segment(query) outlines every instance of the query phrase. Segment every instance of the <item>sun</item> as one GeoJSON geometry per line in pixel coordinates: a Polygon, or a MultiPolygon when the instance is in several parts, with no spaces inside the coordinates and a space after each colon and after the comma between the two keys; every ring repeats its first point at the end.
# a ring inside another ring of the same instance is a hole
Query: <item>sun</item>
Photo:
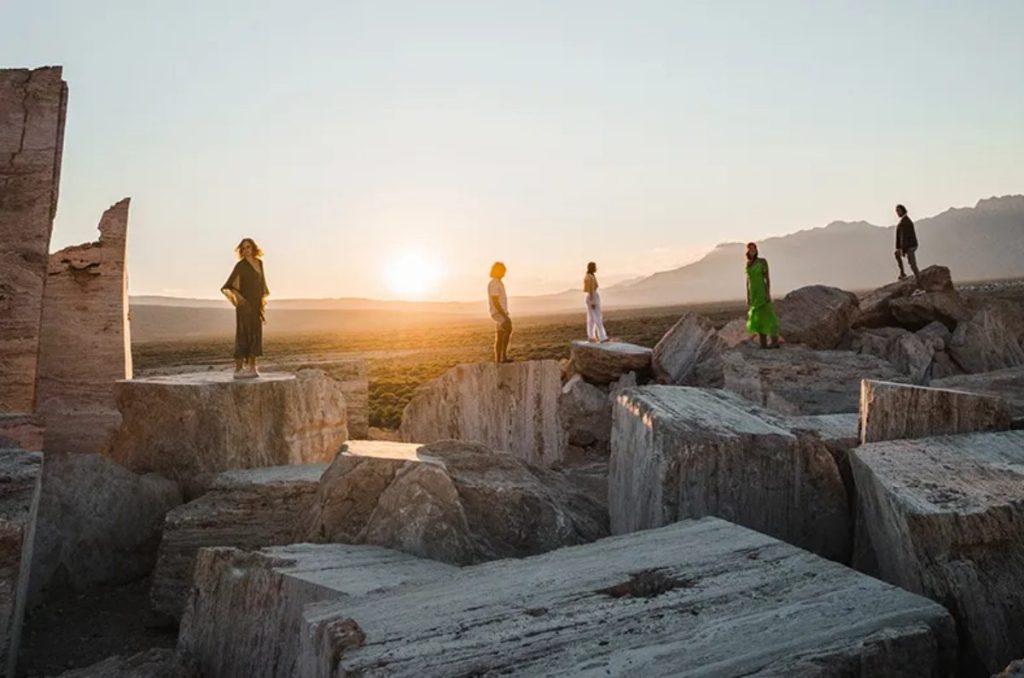
{"type": "Polygon", "coordinates": [[[389,287],[396,296],[407,299],[417,299],[425,297],[436,291],[438,285],[443,275],[443,268],[438,258],[419,250],[407,250],[396,253],[389,261],[385,270],[386,279],[389,287]]]}

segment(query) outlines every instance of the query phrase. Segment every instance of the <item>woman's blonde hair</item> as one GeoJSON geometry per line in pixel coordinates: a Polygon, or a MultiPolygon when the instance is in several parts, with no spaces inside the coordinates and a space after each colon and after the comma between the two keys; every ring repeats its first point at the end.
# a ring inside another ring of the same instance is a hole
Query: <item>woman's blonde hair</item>
{"type": "Polygon", "coordinates": [[[490,277],[494,278],[500,275],[504,275],[507,271],[505,264],[499,261],[492,265],[490,273],[490,277]]]}
{"type": "Polygon", "coordinates": [[[242,239],[236,247],[235,251],[239,258],[243,256],[241,252],[244,245],[248,243],[252,246],[254,253],[254,257],[259,258],[263,257],[263,252],[252,238],[247,237],[242,239]]]}

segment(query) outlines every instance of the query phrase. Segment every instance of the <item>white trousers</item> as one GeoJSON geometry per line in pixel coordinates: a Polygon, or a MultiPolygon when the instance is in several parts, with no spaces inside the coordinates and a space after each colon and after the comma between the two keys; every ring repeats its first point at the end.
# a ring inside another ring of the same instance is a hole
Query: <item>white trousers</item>
{"type": "Polygon", "coordinates": [[[607,340],[608,338],[603,322],[600,295],[595,292],[593,296],[593,308],[589,302],[587,304],[587,333],[588,339],[602,342],[607,340]]]}

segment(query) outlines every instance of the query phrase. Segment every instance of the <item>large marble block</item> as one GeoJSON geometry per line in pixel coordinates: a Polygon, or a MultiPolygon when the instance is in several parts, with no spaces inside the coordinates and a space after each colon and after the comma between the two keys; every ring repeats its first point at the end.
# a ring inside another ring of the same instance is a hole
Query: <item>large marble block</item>
{"type": "Polygon", "coordinates": [[[616,381],[630,372],[645,375],[651,372],[653,351],[652,349],[625,342],[610,342],[600,343],[576,340],[571,343],[571,362],[573,370],[592,383],[604,385],[616,381]]]}
{"type": "Polygon", "coordinates": [[[1024,366],[984,372],[945,377],[931,381],[931,386],[940,388],[957,390],[988,395],[1001,398],[1009,402],[1014,412],[1015,417],[1024,418],[1024,366]]]}
{"type": "Polygon", "coordinates": [[[15,676],[22,624],[25,609],[42,475],[42,454],[14,449],[0,449],[0,668],[6,676],[15,676]]]}

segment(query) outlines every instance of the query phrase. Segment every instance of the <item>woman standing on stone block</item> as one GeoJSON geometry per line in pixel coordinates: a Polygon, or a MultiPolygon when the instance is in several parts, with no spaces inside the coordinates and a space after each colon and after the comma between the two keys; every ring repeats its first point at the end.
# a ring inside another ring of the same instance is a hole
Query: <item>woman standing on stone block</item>
{"type": "Polygon", "coordinates": [[[609,340],[603,322],[601,303],[596,276],[596,262],[588,262],[583,284],[583,290],[586,295],[587,319],[587,335],[589,341],[603,343],[609,340]]]}
{"type": "Polygon", "coordinates": [[[262,356],[262,338],[266,300],[269,293],[266,283],[262,252],[253,239],[245,237],[235,249],[239,260],[221,290],[236,308],[235,369],[234,377],[238,379],[255,378],[259,376],[256,365],[257,357],[262,356]]]}
{"type": "Polygon", "coordinates": [[[758,334],[761,348],[779,348],[779,322],[773,307],[770,291],[770,279],[767,261],[759,256],[757,245],[751,242],[747,244],[746,255],[747,295],[748,311],[747,330],[750,334],[758,334]],[[771,337],[771,344],[767,344],[767,337],[771,337]]]}

